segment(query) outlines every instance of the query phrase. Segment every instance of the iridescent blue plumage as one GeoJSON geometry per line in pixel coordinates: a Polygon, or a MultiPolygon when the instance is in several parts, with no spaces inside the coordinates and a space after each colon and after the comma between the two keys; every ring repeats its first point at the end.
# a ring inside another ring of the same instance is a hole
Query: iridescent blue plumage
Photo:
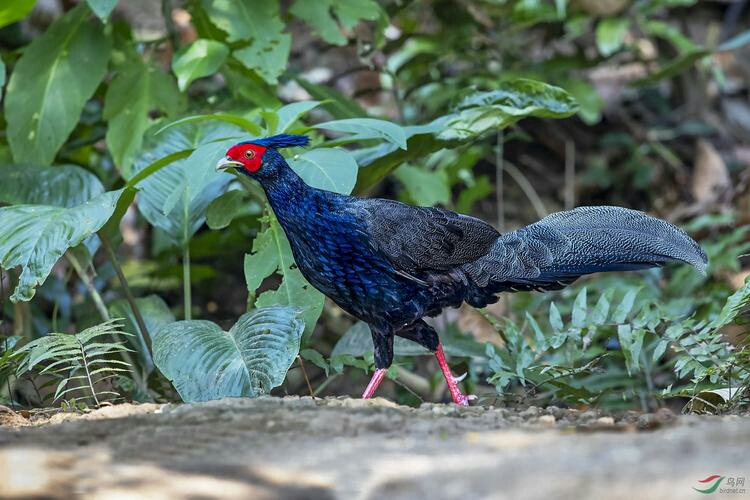
{"type": "Polygon", "coordinates": [[[392,363],[394,334],[415,341],[442,356],[437,333],[421,319],[436,315],[445,307],[458,307],[463,301],[479,308],[496,301],[498,293],[506,291],[556,289],[568,285],[581,275],[602,271],[631,270],[659,266],[669,261],[687,262],[702,270],[706,264],[706,256],[694,240],[675,226],[637,211],[616,207],[584,207],[551,215],[534,224],[504,235],[479,219],[436,208],[414,207],[390,200],[358,198],[312,188],[304,183],[275,148],[306,145],[307,137],[284,135],[241,143],[255,150],[250,155],[236,145],[219,165],[223,168],[234,167],[259,181],[289,241],[298,267],[308,281],[349,313],[370,325],[373,337],[376,365],[384,369],[392,363]]]}

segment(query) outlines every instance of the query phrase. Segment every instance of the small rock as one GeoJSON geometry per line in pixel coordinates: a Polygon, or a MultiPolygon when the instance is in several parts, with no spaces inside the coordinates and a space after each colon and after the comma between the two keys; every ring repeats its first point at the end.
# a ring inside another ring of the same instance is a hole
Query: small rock
{"type": "Polygon", "coordinates": [[[546,427],[554,427],[556,422],[556,418],[552,415],[541,415],[537,420],[538,423],[546,427]]]}
{"type": "Polygon", "coordinates": [[[596,422],[597,425],[603,427],[610,427],[615,425],[615,422],[613,417],[609,416],[605,416],[597,419],[596,422]]]}
{"type": "Polygon", "coordinates": [[[539,408],[534,406],[530,406],[525,410],[519,413],[519,417],[520,416],[526,419],[533,417],[536,417],[539,413],[539,408]]]}

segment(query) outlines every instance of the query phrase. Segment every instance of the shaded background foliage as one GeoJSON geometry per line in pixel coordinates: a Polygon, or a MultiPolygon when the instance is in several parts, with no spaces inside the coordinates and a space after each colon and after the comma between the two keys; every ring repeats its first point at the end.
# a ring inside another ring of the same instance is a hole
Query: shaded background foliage
{"type": "MultiPolygon", "coordinates": [[[[750,290],[747,284],[750,158],[750,30],[747,1],[635,0],[595,2],[581,0],[245,1],[8,0],[0,8],[0,84],[3,93],[0,138],[0,248],[2,310],[1,400],[24,406],[95,404],[108,399],[204,400],[223,395],[294,394],[357,394],[373,364],[369,332],[312,289],[296,269],[285,237],[256,184],[212,168],[228,146],[241,139],[286,132],[311,134],[312,147],[290,152],[289,163],[311,185],[340,192],[389,197],[421,205],[438,205],[483,217],[504,232],[574,205],[615,204],[645,210],[686,227],[710,255],[706,277],[684,268],[590,277],[557,294],[510,294],[485,311],[451,310],[434,320],[454,364],[469,373],[466,384],[486,402],[652,409],[666,404],[692,411],[728,411],[746,407],[749,363],[745,327],[750,290]],[[193,342],[192,358],[183,348],[186,337],[193,342]]],[[[409,404],[446,398],[431,360],[420,347],[398,340],[388,395],[409,404]]]]}

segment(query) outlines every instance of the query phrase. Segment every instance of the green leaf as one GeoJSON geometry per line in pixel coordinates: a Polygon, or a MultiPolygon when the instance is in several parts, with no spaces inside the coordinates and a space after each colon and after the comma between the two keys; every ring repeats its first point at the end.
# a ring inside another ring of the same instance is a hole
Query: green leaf
{"type": "Polygon", "coordinates": [[[639,286],[634,288],[629,288],[626,293],[622,301],[618,306],[612,316],[612,321],[616,324],[623,324],[633,308],[635,299],[640,290],[639,286]]]}
{"type": "Polygon", "coordinates": [[[600,296],[591,315],[591,323],[598,326],[604,325],[606,322],[609,314],[610,306],[610,302],[612,294],[612,290],[608,289],[600,296]]]}
{"type": "Polygon", "coordinates": [[[104,193],[85,203],[71,208],[67,208],[39,205],[17,205],[0,208],[0,218],[4,226],[13,230],[4,232],[0,238],[0,265],[7,270],[20,265],[22,269],[18,284],[11,298],[12,302],[27,301],[34,296],[35,288],[43,283],[51,271],[52,267],[67,250],[81,243],[101,228],[112,215],[122,190],[104,193]]]}
{"type": "Polygon", "coordinates": [[[629,20],[626,18],[606,18],[599,21],[596,28],[596,43],[599,53],[604,57],[608,57],[618,51],[623,45],[624,39],[629,27],[629,20]]]}
{"type": "Polygon", "coordinates": [[[587,291],[586,287],[583,287],[577,296],[574,302],[572,313],[571,325],[575,328],[582,328],[585,326],[587,314],[587,291]]]}
{"type": "Polygon", "coordinates": [[[320,148],[297,155],[287,160],[290,166],[307,184],[313,187],[343,194],[350,194],[357,180],[358,166],[352,155],[345,150],[337,148],[320,148]]]}
{"type": "Polygon", "coordinates": [[[0,60],[0,95],[2,92],[2,90],[5,84],[6,78],[6,67],[1,57],[0,60]]]}
{"type": "MultiPolygon", "coordinates": [[[[112,318],[122,318],[124,321],[122,330],[133,335],[126,337],[126,341],[137,354],[144,373],[147,377],[153,370],[154,366],[151,354],[145,342],[143,333],[139,327],[129,303],[124,299],[120,299],[109,304],[108,310],[112,318]]],[[[135,303],[143,318],[146,328],[151,336],[163,326],[174,322],[176,319],[163,299],[155,295],[151,295],[135,299],[135,303]]]]}
{"type": "Polygon", "coordinates": [[[93,94],[106,72],[110,49],[110,39],[105,37],[101,23],[88,22],[89,12],[85,5],[80,5],[55,21],[44,34],[32,41],[16,64],[9,81],[5,98],[5,110],[8,127],[8,140],[14,159],[17,163],[51,164],[57,152],[76,125],[86,102],[93,94]]]}
{"type": "Polygon", "coordinates": [[[137,54],[121,66],[120,70],[110,84],[106,94],[103,115],[108,122],[106,141],[112,158],[125,177],[130,177],[134,157],[142,147],[144,135],[151,123],[149,116],[153,110],[160,110],[169,115],[174,114],[179,106],[180,96],[171,77],[162,71],[147,65],[137,54]]]}
{"type": "Polygon", "coordinates": [[[87,4],[96,15],[104,22],[106,22],[109,16],[116,6],[119,0],[87,0],[87,4]]]}
{"type": "Polygon", "coordinates": [[[138,209],[151,224],[164,230],[172,243],[181,247],[188,243],[197,230],[203,225],[207,208],[211,201],[220,195],[232,179],[230,174],[215,171],[214,165],[236,138],[226,139],[227,136],[242,134],[233,127],[214,124],[201,128],[189,124],[154,137],[149,137],[147,147],[137,159],[133,171],[136,175],[147,166],[160,159],[181,151],[192,151],[187,158],[173,161],[140,182],[141,190],[138,195],[138,209]]]}
{"type": "Polygon", "coordinates": [[[278,126],[278,133],[283,133],[287,131],[303,116],[322,103],[319,101],[311,100],[307,101],[293,102],[282,107],[276,112],[279,121],[278,126]]]}
{"type": "Polygon", "coordinates": [[[304,322],[306,326],[306,336],[311,333],[323,308],[324,296],[304,279],[295,262],[287,239],[275,216],[269,213],[266,220],[269,226],[264,231],[257,235],[253,243],[253,252],[245,256],[244,269],[249,295],[248,303],[255,303],[255,307],[260,307],[279,304],[293,306],[301,311],[299,316],[304,322]],[[255,300],[256,291],[260,286],[264,279],[274,273],[278,274],[283,279],[277,290],[269,290],[263,293],[255,300]]]}
{"type": "Polygon", "coordinates": [[[275,85],[278,81],[278,77],[285,71],[291,47],[291,35],[283,33],[278,33],[276,38],[267,44],[254,43],[245,48],[237,50],[232,55],[246,67],[257,72],[268,84],[275,85]]]}
{"type": "Polygon", "coordinates": [[[315,125],[314,127],[320,129],[324,129],[354,134],[346,139],[353,140],[382,139],[392,143],[402,149],[407,149],[406,136],[403,127],[388,121],[370,118],[352,118],[326,122],[315,125]]]}
{"type": "Polygon", "coordinates": [[[250,42],[246,47],[234,51],[233,55],[247,68],[256,71],[268,84],[276,84],[279,75],[285,70],[291,46],[291,35],[283,33],[284,25],[279,16],[279,3],[274,1],[247,2],[243,0],[202,0],[202,4],[211,21],[219,28],[227,34],[227,42],[250,42]]]}
{"type": "Polygon", "coordinates": [[[209,321],[197,320],[175,322],[161,327],[154,335],[154,362],[160,370],[173,384],[184,402],[206,401],[228,397],[257,397],[268,393],[283,382],[289,368],[298,354],[304,323],[297,318],[297,311],[288,307],[269,307],[254,310],[244,314],[228,332],[223,331],[219,326],[209,321]]]}
{"type": "Polygon", "coordinates": [[[184,92],[191,82],[199,78],[211,75],[219,69],[226,59],[229,53],[228,47],[222,43],[213,40],[199,39],[193,42],[189,45],[180,49],[173,57],[172,64],[172,69],[177,77],[179,89],[184,92]]]}
{"type": "Polygon", "coordinates": [[[207,224],[210,228],[215,230],[222,229],[228,226],[234,218],[243,212],[244,199],[245,193],[239,190],[230,190],[213,200],[208,206],[206,214],[206,220],[207,224]]]}
{"type": "Polygon", "coordinates": [[[747,279],[744,285],[730,296],[727,300],[717,318],[709,325],[714,332],[734,321],[737,316],[742,311],[750,305],[750,279],[747,279]]]}
{"type": "Polygon", "coordinates": [[[455,114],[446,116],[439,124],[444,129],[436,136],[443,141],[454,140],[466,141],[474,138],[490,130],[502,129],[526,117],[561,118],[569,116],[577,112],[578,106],[572,96],[563,89],[537,81],[525,79],[518,79],[500,83],[498,90],[486,92],[478,92],[469,96],[459,105],[455,114]]]}
{"type": "Polygon", "coordinates": [[[30,13],[36,3],[36,0],[4,0],[0,5],[0,28],[16,22],[24,18],[28,14],[30,13]]]}
{"type": "Polygon", "coordinates": [[[341,27],[351,30],[360,20],[377,20],[381,15],[382,11],[377,2],[370,0],[296,0],[290,9],[291,14],[311,25],[315,32],[327,42],[336,45],[346,45],[347,39],[342,32],[341,27]]]}
{"type": "Polygon", "coordinates": [[[550,324],[555,331],[558,332],[562,331],[564,329],[564,325],[559,311],[553,302],[551,302],[549,310],[549,320],[550,324]]]}
{"type": "Polygon", "coordinates": [[[97,177],[79,166],[69,165],[46,167],[27,165],[0,165],[0,203],[11,204],[47,205],[69,208],[83,203],[103,193],[104,189],[101,183],[97,177]]]}
{"type": "Polygon", "coordinates": [[[639,370],[641,352],[644,338],[646,331],[642,329],[633,330],[629,324],[620,324],[617,329],[619,342],[626,361],[626,366],[629,374],[639,370]]]}
{"type": "Polygon", "coordinates": [[[666,350],[670,341],[663,339],[659,341],[659,342],[655,348],[652,355],[652,362],[654,363],[658,362],[666,350]]]}
{"type": "Polygon", "coordinates": [[[444,170],[430,170],[423,168],[413,166],[408,164],[404,164],[396,170],[394,174],[406,190],[412,201],[418,205],[423,206],[433,206],[439,204],[446,204],[450,202],[451,195],[447,175],[444,170]]]}

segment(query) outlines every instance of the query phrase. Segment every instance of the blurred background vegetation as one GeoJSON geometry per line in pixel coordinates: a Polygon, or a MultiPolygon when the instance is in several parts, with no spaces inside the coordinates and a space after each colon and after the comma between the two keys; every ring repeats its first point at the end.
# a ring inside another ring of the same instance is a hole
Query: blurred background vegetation
{"type": "MultiPolygon", "coordinates": [[[[580,205],[610,204],[643,210],[682,226],[701,242],[711,261],[705,277],[684,266],[629,274],[596,275],[554,294],[507,294],[487,310],[451,309],[434,320],[455,370],[468,372],[465,384],[486,404],[548,404],[650,411],[662,406],[697,412],[747,411],[750,362],[747,345],[750,194],[750,4],[746,1],[642,0],[293,0],[87,0],[7,0],[0,7],[0,80],[4,101],[0,122],[0,215],[1,315],[0,402],[20,407],[84,407],[123,400],[197,400],[228,395],[288,394],[359,395],[373,365],[369,331],[308,287],[289,261],[285,240],[256,185],[212,170],[217,158],[237,139],[286,131],[311,134],[314,148],[293,152],[291,164],[309,183],[334,190],[449,208],[483,218],[504,232],[532,222],[551,212],[580,205]],[[294,349],[267,366],[268,382],[213,393],[184,380],[186,369],[197,378],[217,375],[179,349],[202,349],[215,332],[255,336],[236,320],[249,310],[273,313],[282,339],[291,339],[294,349]],[[294,318],[271,306],[302,306],[302,315],[294,318]]],[[[382,394],[404,404],[447,400],[434,359],[410,344],[397,342],[396,359],[382,394]]]]}

